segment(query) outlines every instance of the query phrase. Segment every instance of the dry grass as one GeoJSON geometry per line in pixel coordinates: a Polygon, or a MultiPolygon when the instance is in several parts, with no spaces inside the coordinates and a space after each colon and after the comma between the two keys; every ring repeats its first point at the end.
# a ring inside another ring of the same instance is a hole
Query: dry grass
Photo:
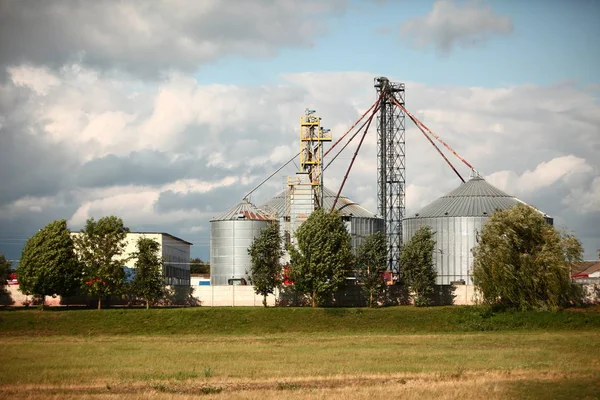
{"type": "MultiPolygon", "coordinates": [[[[167,384],[163,383],[107,385],[71,385],[55,387],[33,385],[22,387],[4,387],[0,392],[3,398],[44,399],[151,399],[180,400],[196,398],[261,400],[266,399],[340,399],[349,400],[368,399],[372,400],[393,398],[454,399],[462,400],[523,398],[530,395],[534,398],[546,398],[541,392],[531,393],[515,390],[515,385],[531,382],[536,382],[549,388],[575,380],[590,385],[587,391],[568,392],[566,398],[578,399],[597,398],[597,376],[586,374],[574,376],[568,373],[533,371],[495,371],[446,374],[398,374],[346,376],[290,378],[283,380],[218,379],[210,382],[203,380],[190,380],[186,382],[167,384]]],[[[556,398],[556,391],[552,391],[552,398],[556,398]]]]}
{"type": "Polygon", "coordinates": [[[394,397],[455,399],[553,398],[560,399],[593,398],[600,390],[600,344],[596,330],[590,332],[441,334],[419,335],[363,335],[325,336],[289,334],[258,336],[178,336],[126,337],[120,336],[12,337],[0,338],[4,362],[0,363],[0,398],[49,399],[185,399],[189,398],[250,399],[288,398],[293,399],[377,399],[394,397]]]}

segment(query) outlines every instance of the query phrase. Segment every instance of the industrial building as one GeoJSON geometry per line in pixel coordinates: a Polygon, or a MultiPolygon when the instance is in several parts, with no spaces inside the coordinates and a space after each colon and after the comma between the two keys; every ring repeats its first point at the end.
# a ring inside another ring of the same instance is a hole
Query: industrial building
{"type": "MultiPolygon", "coordinates": [[[[334,209],[339,212],[351,236],[353,249],[361,244],[364,237],[384,230],[384,221],[355,202],[328,189],[323,186],[323,144],[331,140],[327,129],[321,128],[321,118],[315,115],[313,110],[307,110],[300,120],[300,150],[298,154],[300,167],[294,176],[288,177],[285,189],[260,207],[256,207],[247,200],[249,194],[237,205],[211,220],[210,251],[211,285],[228,285],[245,284],[250,281],[251,260],[247,250],[262,229],[273,223],[278,223],[282,236],[287,244],[295,244],[294,233],[318,206],[328,210],[334,209]]],[[[286,255],[283,262],[290,260],[286,255]]]]}
{"type": "MultiPolygon", "coordinates": [[[[351,237],[352,248],[355,249],[361,244],[364,238],[374,233],[383,231],[384,227],[383,220],[359,204],[354,202],[345,196],[341,195],[335,205],[335,209],[342,218],[351,237]]],[[[283,229],[289,221],[288,217],[291,206],[288,202],[292,199],[290,189],[286,189],[259,207],[276,218],[283,229]]],[[[326,210],[331,209],[337,194],[323,186],[323,203],[326,210]]],[[[285,237],[290,243],[294,238],[285,237]]]]}
{"type": "MultiPolygon", "coordinates": [[[[487,182],[476,174],[469,180],[450,192],[426,206],[412,216],[403,219],[403,239],[404,243],[411,239],[417,230],[424,226],[430,227],[435,233],[436,248],[434,252],[434,262],[437,273],[437,285],[460,284],[472,285],[471,277],[473,262],[473,256],[471,249],[476,246],[478,235],[488,217],[497,210],[505,210],[522,201],[505,193],[487,182]]],[[[542,213],[549,223],[553,225],[553,219],[547,215],[542,213]]]]}
{"type": "MultiPolygon", "coordinates": [[[[170,234],[162,232],[128,232],[125,241],[125,248],[121,257],[124,261],[123,266],[133,270],[135,266],[136,259],[131,257],[137,250],[137,243],[138,239],[143,237],[153,239],[159,243],[159,255],[164,260],[163,269],[163,275],[167,285],[177,286],[190,285],[190,261],[191,247],[193,244],[170,234]]],[[[81,232],[72,232],[71,235],[79,235],[81,232]]]]}

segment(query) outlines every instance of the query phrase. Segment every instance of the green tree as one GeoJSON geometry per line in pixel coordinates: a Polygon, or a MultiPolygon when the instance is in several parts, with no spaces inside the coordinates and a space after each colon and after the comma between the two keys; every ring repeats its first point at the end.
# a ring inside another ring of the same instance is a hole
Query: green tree
{"type": "Polygon", "coordinates": [[[40,230],[27,241],[23,249],[17,272],[20,290],[27,295],[41,296],[43,311],[45,302],[45,297],[55,295],[66,296],[74,293],[78,288],[81,271],[74,249],[73,241],[70,232],[67,227],[65,219],[52,222],[40,230]]]}
{"type": "Polygon", "coordinates": [[[288,250],[290,255],[290,277],[294,284],[297,291],[301,293],[310,295],[312,307],[316,307],[326,296],[330,296],[344,284],[345,278],[345,271],[352,268],[353,258],[351,247],[351,238],[337,212],[329,213],[319,209],[311,214],[295,233],[297,241],[297,246],[289,246],[288,250]]]}
{"type": "Polygon", "coordinates": [[[3,254],[0,254],[0,294],[4,290],[4,286],[6,283],[8,279],[11,272],[11,268],[12,264],[9,260],[7,260],[3,254]]]}
{"type": "Polygon", "coordinates": [[[192,258],[190,261],[190,273],[193,274],[210,274],[210,265],[199,258],[192,258]]]}
{"type": "Polygon", "coordinates": [[[133,292],[139,297],[146,301],[146,309],[149,309],[151,303],[165,295],[165,283],[162,273],[163,261],[159,255],[160,245],[155,239],[140,237],[137,242],[137,252],[132,256],[137,259],[135,263],[135,275],[132,284],[133,292]]]}
{"type": "Polygon", "coordinates": [[[413,236],[404,246],[400,258],[401,273],[403,282],[409,290],[415,306],[421,306],[430,304],[432,294],[434,293],[435,282],[437,274],[434,268],[433,259],[433,253],[436,243],[434,239],[434,233],[429,226],[425,226],[417,230],[413,236]]]}
{"type": "Polygon", "coordinates": [[[276,224],[271,224],[260,232],[260,235],[256,237],[248,250],[251,260],[251,282],[254,286],[255,293],[263,296],[263,305],[267,308],[267,296],[273,293],[275,289],[281,285],[282,281],[282,267],[280,260],[284,253],[282,245],[282,239],[279,233],[279,226],[276,224]]]}
{"type": "Polygon", "coordinates": [[[97,222],[92,218],[87,220],[85,226],[75,238],[75,246],[80,260],[83,265],[83,283],[89,294],[98,298],[98,309],[101,309],[103,296],[120,293],[123,288],[125,275],[122,266],[126,261],[121,256],[125,248],[125,239],[129,230],[123,223],[122,219],[112,216],[100,218],[97,222]]]}
{"type": "Polygon", "coordinates": [[[368,307],[372,307],[376,300],[382,292],[385,287],[385,282],[381,272],[385,270],[387,265],[387,241],[384,232],[378,232],[368,236],[357,250],[357,257],[356,264],[358,277],[364,291],[368,299],[367,303],[368,307]]]}
{"type": "Polygon", "coordinates": [[[578,238],[565,230],[560,233],[561,237],[561,246],[563,250],[565,262],[568,268],[569,272],[569,277],[572,276],[573,267],[578,263],[583,261],[583,257],[582,257],[584,250],[582,245],[578,238]]]}
{"type": "Polygon", "coordinates": [[[478,244],[473,250],[474,257],[473,280],[481,294],[485,303],[523,310],[538,309],[557,309],[570,301],[574,292],[569,273],[571,263],[581,260],[582,246],[578,239],[573,236],[565,234],[561,235],[554,227],[547,223],[540,213],[529,205],[519,204],[507,210],[494,212],[483,226],[478,244]]]}

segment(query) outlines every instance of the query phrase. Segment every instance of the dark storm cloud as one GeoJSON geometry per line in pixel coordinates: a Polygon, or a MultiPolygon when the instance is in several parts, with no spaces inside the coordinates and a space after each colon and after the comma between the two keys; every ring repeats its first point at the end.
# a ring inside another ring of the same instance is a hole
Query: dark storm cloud
{"type": "Polygon", "coordinates": [[[215,168],[206,165],[206,160],[199,157],[192,157],[172,160],[172,155],[159,151],[144,150],[133,152],[126,156],[109,155],[87,162],[78,170],[75,182],[78,186],[87,188],[126,185],[148,185],[153,186],[162,185],[183,178],[195,178],[208,177],[212,180],[218,180],[227,176],[227,171],[221,168],[215,168]]]}
{"type": "Polygon", "coordinates": [[[68,172],[74,164],[68,160],[72,158],[66,146],[44,140],[36,126],[26,126],[10,119],[0,127],[0,184],[2,188],[0,192],[0,207],[24,196],[52,196],[70,185],[70,176],[68,172]]]}
{"type": "Polygon", "coordinates": [[[203,193],[196,192],[188,193],[178,193],[170,190],[162,192],[155,204],[155,210],[159,213],[182,210],[187,211],[192,210],[196,210],[204,212],[212,212],[214,217],[227,210],[240,202],[246,193],[252,189],[251,185],[234,184],[226,187],[219,187],[203,193]]]}
{"type": "Polygon", "coordinates": [[[324,26],[317,16],[344,10],[345,0],[326,2],[299,0],[286,1],[274,0],[266,2],[262,0],[184,1],[157,1],[62,0],[45,1],[33,0],[0,0],[0,67],[25,63],[57,67],[75,61],[103,70],[118,69],[142,76],[154,77],[162,71],[173,69],[195,71],[200,64],[212,61],[226,55],[238,55],[255,57],[272,56],[283,46],[309,46],[314,36],[324,31],[324,26]]]}

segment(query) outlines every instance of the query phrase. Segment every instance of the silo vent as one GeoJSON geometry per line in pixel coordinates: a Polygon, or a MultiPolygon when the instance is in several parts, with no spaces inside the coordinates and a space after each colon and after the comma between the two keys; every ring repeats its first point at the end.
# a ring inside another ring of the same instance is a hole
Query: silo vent
{"type": "Polygon", "coordinates": [[[238,212],[237,218],[240,219],[244,219],[245,217],[245,213],[241,212],[239,214],[238,212]]]}

